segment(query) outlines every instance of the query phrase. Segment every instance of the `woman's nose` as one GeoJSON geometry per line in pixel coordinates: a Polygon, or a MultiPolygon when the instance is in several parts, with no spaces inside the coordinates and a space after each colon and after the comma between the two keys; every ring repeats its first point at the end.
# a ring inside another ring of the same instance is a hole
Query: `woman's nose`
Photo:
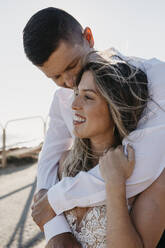
{"type": "Polygon", "coordinates": [[[80,96],[76,96],[72,104],[72,109],[74,110],[78,110],[82,108],[81,103],[81,101],[80,96]]]}

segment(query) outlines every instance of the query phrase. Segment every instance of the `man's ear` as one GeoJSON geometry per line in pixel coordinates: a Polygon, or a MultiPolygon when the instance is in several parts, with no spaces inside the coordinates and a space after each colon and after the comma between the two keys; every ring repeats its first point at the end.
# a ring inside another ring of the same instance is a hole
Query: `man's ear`
{"type": "Polygon", "coordinates": [[[88,27],[86,27],[83,33],[83,35],[85,39],[85,41],[86,39],[89,44],[90,48],[93,48],[94,46],[94,40],[92,32],[90,28],[88,27]]]}

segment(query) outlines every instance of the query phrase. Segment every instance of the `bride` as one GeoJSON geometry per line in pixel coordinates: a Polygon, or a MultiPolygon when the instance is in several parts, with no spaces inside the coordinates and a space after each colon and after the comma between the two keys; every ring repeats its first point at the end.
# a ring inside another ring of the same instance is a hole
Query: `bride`
{"type": "MultiPolygon", "coordinates": [[[[132,173],[135,161],[133,148],[127,146],[127,156],[126,156],[121,145],[123,138],[129,135],[129,133],[135,130],[146,106],[149,98],[147,83],[147,78],[145,73],[123,61],[116,57],[111,61],[107,62],[103,60],[94,61],[90,54],[86,59],[85,64],[78,77],[75,92],[75,98],[72,105],[74,112],[74,118],[73,120],[75,139],[72,149],[69,153],[63,155],[60,162],[59,171],[59,179],[65,176],[74,177],[81,171],[87,171],[94,167],[99,163],[102,176],[105,182],[106,188],[106,205],[83,208],[77,207],[71,210],[66,211],[65,214],[73,233],[80,243],[85,248],[96,248],[113,247],[111,238],[112,232],[116,232],[111,225],[111,218],[115,218],[111,212],[111,204],[118,204],[118,197],[126,197],[121,186],[132,173]],[[118,175],[118,166],[129,167],[128,174],[124,173],[124,169],[122,175],[118,175]],[[120,176],[120,185],[118,178],[120,176]],[[121,177],[123,178],[123,182],[121,182],[121,177]]],[[[128,201],[129,212],[131,210],[131,206],[135,200],[134,197],[128,201]]],[[[143,242],[139,236],[138,241],[141,248],[143,242]]]]}

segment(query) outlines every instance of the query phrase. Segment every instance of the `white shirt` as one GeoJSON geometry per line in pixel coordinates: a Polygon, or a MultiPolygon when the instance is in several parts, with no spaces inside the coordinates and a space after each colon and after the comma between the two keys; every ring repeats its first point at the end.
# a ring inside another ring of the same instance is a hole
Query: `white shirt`
{"type": "MultiPolygon", "coordinates": [[[[71,231],[62,213],[66,210],[74,208],[76,206],[82,207],[87,206],[100,205],[104,203],[106,197],[105,190],[105,185],[99,170],[99,165],[87,172],[81,172],[74,178],[67,177],[62,179],[59,183],[57,178],[58,162],[62,153],[63,152],[71,148],[73,137],[72,128],[73,130],[72,119],[73,114],[71,109],[71,105],[74,91],[62,88],[56,91],[50,110],[50,124],[42,150],[39,161],[38,168],[37,189],[39,190],[43,188],[49,189],[48,194],[48,199],[57,216],[44,225],[45,236],[47,241],[54,236],[60,233],[71,231]]],[[[126,183],[126,188],[127,198],[131,197],[141,192],[151,185],[156,180],[163,170],[165,165],[165,153],[164,149],[165,145],[165,63],[162,62],[156,59],[146,60],[134,60],[124,57],[124,58],[147,73],[149,92],[152,97],[164,110],[164,111],[152,101],[148,103],[148,106],[140,121],[136,130],[131,133],[128,137],[123,140],[123,145],[131,144],[135,148],[136,162],[135,168],[133,173],[126,183]]]]}

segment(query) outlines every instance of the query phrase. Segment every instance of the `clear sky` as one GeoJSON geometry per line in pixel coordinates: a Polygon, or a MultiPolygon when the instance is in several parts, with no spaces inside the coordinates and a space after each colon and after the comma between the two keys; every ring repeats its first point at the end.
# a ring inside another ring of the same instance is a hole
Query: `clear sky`
{"type": "Polygon", "coordinates": [[[0,73],[1,77],[0,82],[0,122],[13,118],[39,114],[46,116],[56,87],[53,82],[48,79],[36,68],[27,60],[24,54],[22,43],[22,31],[28,20],[34,13],[43,8],[51,6],[61,8],[67,11],[79,20],[83,27],[90,26],[93,31],[95,42],[95,46],[98,50],[102,50],[114,46],[122,52],[128,55],[138,56],[146,58],[157,57],[162,60],[165,60],[165,51],[164,47],[165,41],[165,1],[163,0],[83,0],[0,0],[0,73]]]}

